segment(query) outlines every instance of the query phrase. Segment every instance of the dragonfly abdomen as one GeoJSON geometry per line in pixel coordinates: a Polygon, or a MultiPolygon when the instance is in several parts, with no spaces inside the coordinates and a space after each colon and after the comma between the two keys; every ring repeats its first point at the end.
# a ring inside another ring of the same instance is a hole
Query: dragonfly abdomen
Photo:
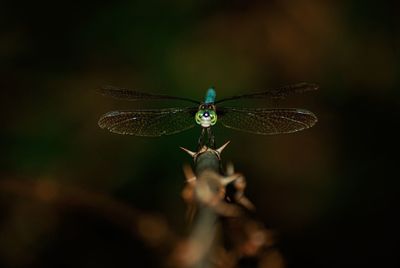
{"type": "Polygon", "coordinates": [[[216,96],[216,92],[214,88],[212,87],[210,87],[207,91],[205,98],[205,99],[204,103],[207,104],[211,104],[215,102],[216,96]]]}

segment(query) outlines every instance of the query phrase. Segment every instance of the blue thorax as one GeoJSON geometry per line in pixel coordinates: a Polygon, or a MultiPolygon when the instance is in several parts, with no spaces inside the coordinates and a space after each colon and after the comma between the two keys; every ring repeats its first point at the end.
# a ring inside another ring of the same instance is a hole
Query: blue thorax
{"type": "Polygon", "coordinates": [[[207,104],[211,104],[215,102],[216,94],[216,92],[214,88],[212,87],[210,87],[207,91],[204,103],[207,104]]]}

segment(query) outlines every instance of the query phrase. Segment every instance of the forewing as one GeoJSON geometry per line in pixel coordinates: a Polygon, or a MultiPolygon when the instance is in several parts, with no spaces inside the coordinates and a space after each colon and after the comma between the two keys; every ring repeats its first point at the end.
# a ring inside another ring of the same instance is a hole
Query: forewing
{"type": "Polygon", "coordinates": [[[170,108],[168,109],[138,110],[124,111],[114,111],[106,113],[99,119],[98,123],[101,128],[105,128],[112,132],[120,134],[125,134],[139,136],[144,136],[153,137],[173,134],[192,128],[195,124],[195,120],[194,116],[197,108],[170,108]]]}
{"type": "Polygon", "coordinates": [[[218,121],[222,123],[225,127],[252,133],[268,135],[297,132],[298,131],[312,127],[317,121],[317,117],[312,112],[301,109],[278,109],[256,108],[233,108],[226,107],[217,109],[218,115],[218,121]]]}
{"type": "Polygon", "coordinates": [[[263,99],[261,98],[279,99],[284,98],[290,95],[291,95],[304,92],[309,91],[317,90],[319,85],[312,83],[301,82],[301,83],[294,84],[285,86],[278,88],[269,89],[264,91],[257,92],[246,94],[233,96],[231,97],[222,99],[215,102],[215,103],[219,103],[224,102],[229,100],[242,99],[256,99],[254,98],[263,99]]]}
{"type": "Polygon", "coordinates": [[[132,100],[132,101],[137,100],[151,100],[170,99],[181,100],[199,104],[199,102],[188,98],[173,96],[159,94],[155,94],[138,91],[125,88],[121,88],[109,85],[104,85],[106,86],[101,86],[98,90],[101,94],[119,99],[132,100]]]}

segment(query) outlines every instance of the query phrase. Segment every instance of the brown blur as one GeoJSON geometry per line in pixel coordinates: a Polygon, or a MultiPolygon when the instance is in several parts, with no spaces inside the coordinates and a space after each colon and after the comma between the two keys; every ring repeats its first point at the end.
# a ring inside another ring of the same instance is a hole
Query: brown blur
{"type": "MultiPolygon", "coordinates": [[[[246,176],[245,195],[257,209],[257,214],[268,230],[274,230],[275,246],[255,265],[250,258],[240,267],[397,267],[398,223],[396,219],[399,183],[397,177],[400,111],[399,98],[400,75],[398,11],[394,1],[255,0],[209,1],[103,1],[76,3],[61,1],[46,4],[35,1],[6,1],[0,4],[1,144],[0,179],[0,267],[162,267],[171,252],[163,251],[188,233],[185,221],[186,208],[181,196],[185,178],[180,167],[192,160],[179,147],[195,148],[200,130],[194,129],[171,136],[152,138],[121,136],[99,129],[97,119],[105,112],[119,109],[173,107],[188,105],[175,101],[126,102],[103,97],[94,91],[98,85],[109,84],[151,92],[182,96],[201,100],[209,86],[215,86],[218,98],[304,81],[318,83],[321,90],[291,97],[279,103],[259,101],[234,101],[226,106],[263,107],[273,105],[308,109],[318,116],[319,122],[312,128],[295,134],[275,136],[259,136],[215,126],[217,146],[230,139],[231,143],[224,152],[223,161],[230,161],[246,176]]],[[[254,235],[241,249],[250,255],[256,252],[259,239],[270,239],[254,235]]],[[[220,251],[221,260],[232,260],[228,252],[220,251]]]]}

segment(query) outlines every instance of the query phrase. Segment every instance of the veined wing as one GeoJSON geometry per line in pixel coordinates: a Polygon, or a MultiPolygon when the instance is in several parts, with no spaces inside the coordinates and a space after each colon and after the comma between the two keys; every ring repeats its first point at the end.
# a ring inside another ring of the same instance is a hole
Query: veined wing
{"type": "Polygon", "coordinates": [[[200,102],[187,98],[174,96],[165,95],[159,94],[155,94],[143,92],[138,91],[125,88],[121,88],[109,85],[104,85],[106,86],[101,86],[98,90],[101,94],[119,99],[132,100],[132,101],[137,100],[151,100],[170,99],[187,101],[193,103],[199,104],[200,102]]]}
{"type": "Polygon", "coordinates": [[[214,103],[219,103],[231,100],[240,99],[264,98],[268,98],[275,99],[284,98],[290,95],[291,95],[308,91],[318,90],[318,85],[313,83],[300,82],[302,83],[293,84],[278,88],[270,89],[263,91],[246,94],[233,96],[219,100],[214,103]]]}
{"type": "Polygon", "coordinates": [[[120,134],[126,134],[138,136],[144,136],[153,137],[174,134],[186,130],[195,126],[195,120],[194,116],[198,108],[169,108],[167,109],[137,110],[125,111],[114,111],[106,113],[99,119],[98,123],[101,128],[105,128],[112,132],[120,134]]]}
{"type": "Polygon", "coordinates": [[[257,108],[243,108],[224,107],[217,109],[218,121],[220,122],[226,127],[247,132],[259,134],[269,135],[285,133],[291,133],[312,127],[317,121],[317,117],[312,112],[301,109],[279,109],[257,108]]]}

